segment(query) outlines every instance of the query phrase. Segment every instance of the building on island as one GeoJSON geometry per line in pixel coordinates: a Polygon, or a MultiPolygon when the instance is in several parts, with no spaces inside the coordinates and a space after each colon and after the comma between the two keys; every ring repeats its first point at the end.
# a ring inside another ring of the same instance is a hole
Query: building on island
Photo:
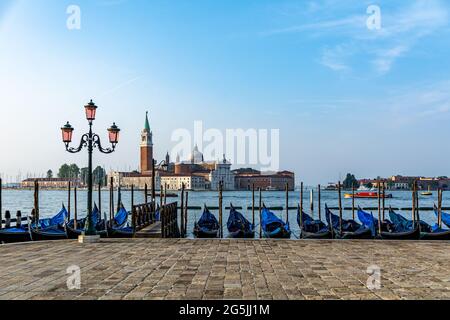
{"type": "Polygon", "coordinates": [[[266,172],[262,172],[249,168],[247,169],[240,169],[233,171],[235,175],[235,186],[237,190],[251,190],[254,184],[256,189],[279,191],[285,190],[287,184],[290,191],[295,191],[295,176],[294,172],[284,171],[274,173],[266,172]]]}
{"type": "Polygon", "coordinates": [[[81,187],[81,183],[80,179],[54,178],[30,178],[23,180],[21,183],[21,187],[26,189],[30,188],[34,188],[35,182],[36,180],[38,183],[40,188],[49,189],[59,189],[68,188],[69,184],[69,182],[72,187],[81,187]]]}

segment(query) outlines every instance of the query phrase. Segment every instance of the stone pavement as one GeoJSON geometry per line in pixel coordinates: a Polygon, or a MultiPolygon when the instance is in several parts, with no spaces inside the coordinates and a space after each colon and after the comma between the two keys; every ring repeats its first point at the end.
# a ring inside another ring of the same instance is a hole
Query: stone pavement
{"type": "Polygon", "coordinates": [[[274,240],[219,240],[109,239],[97,244],[78,244],[74,241],[46,242],[0,246],[0,299],[450,299],[450,242],[440,242],[324,241],[274,240]],[[67,290],[68,268],[73,265],[79,266],[81,270],[81,288],[77,290],[67,290]],[[381,289],[367,289],[368,274],[367,270],[373,264],[381,269],[381,289]]]}

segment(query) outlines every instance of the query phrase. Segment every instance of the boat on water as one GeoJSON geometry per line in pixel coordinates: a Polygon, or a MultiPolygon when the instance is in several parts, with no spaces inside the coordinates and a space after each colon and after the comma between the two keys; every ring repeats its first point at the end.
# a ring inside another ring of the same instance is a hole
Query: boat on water
{"type": "Polygon", "coordinates": [[[128,223],[128,219],[129,213],[124,207],[122,203],[119,210],[114,217],[112,222],[112,226],[108,222],[108,238],[130,238],[134,237],[135,231],[128,223]]]}
{"type": "MultiPolygon", "coordinates": [[[[378,197],[378,192],[358,192],[354,194],[348,193],[347,193],[343,196],[347,199],[353,199],[351,198],[360,199],[377,199],[378,197]]],[[[385,193],[384,198],[393,198],[393,195],[391,194],[386,194],[385,193]]],[[[383,198],[383,194],[380,194],[380,198],[383,198]]]]}
{"type": "Polygon", "coordinates": [[[373,239],[371,227],[370,228],[359,223],[354,220],[348,220],[342,219],[342,233],[341,230],[341,224],[340,217],[332,213],[326,204],[325,208],[327,223],[332,226],[333,230],[333,234],[334,238],[339,239],[373,239]]]}
{"type": "Polygon", "coordinates": [[[264,205],[263,204],[263,208],[261,212],[261,225],[262,235],[266,238],[276,238],[289,239],[291,235],[290,227],[288,222],[284,222],[279,218],[264,205]]]}
{"type": "Polygon", "coordinates": [[[9,243],[24,242],[31,241],[31,234],[27,226],[23,226],[19,227],[14,227],[3,229],[0,230],[0,243],[9,243]]]}
{"type": "Polygon", "coordinates": [[[37,241],[60,240],[67,239],[67,234],[65,228],[65,224],[68,218],[68,213],[64,205],[63,206],[59,213],[53,217],[49,219],[40,219],[38,225],[34,224],[33,223],[30,229],[32,241],[37,241]]]}
{"type": "Polygon", "coordinates": [[[205,204],[203,213],[199,221],[195,223],[194,229],[194,233],[195,237],[200,238],[217,238],[219,235],[220,226],[218,221],[216,217],[210,212],[205,204]]]}
{"type": "MultiPolygon", "coordinates": [[[[449,229],[450,227],[450,214],[441,211],[441,219],[443,224],[445,224],[449,229]]],[[[434,210],[436,217],[439,217],[439,211],[435,204],[434,206],[434,210]]]]}
{"type": "Polygon", "coordinates": [[[396,213],[391,209],[389,211],[390,222],[392,223],[393,227],[391,230],[383,231],[379,234],[381,239],[390,240],[419,240],[421,236],[421,230],[420,225],[422,224],[418,221],[409,221],[412,223],[404,223],[407,219],[396,213]]]}
{"type": "Polygon", "coordinates": [[[429,187],[428,186],[428,191],[422,192],[421,195],[424,196],[432,196],[433,194],[433,192],[431,192],[431,188],[429,187]]]}
{"type": "Polygon", "coordinates": [[[239,212],[234,208],[232,204],[230,204],[230,213],[229,218],[227,224],[228,231],[231,238],[254,238],[255,234],[255,226],[249,221],[244,217],[244,215],[239,212]]]}
{"type": "MultiPolygon", "coordinates": [[[[373,237],[375,237],[379,236],[379,226],[378,219],[376,219],[373,215],[373,213],[369,213],[363,210],[359,207],[357,212],[358,218],[362,224],[364,226],[370,229],[373,237]]],[[[387,232],[389,232],[394,231],[394,227],[390,221],[385,220],[381,222],[381,230],[387,232]]]]}
{"type": "MultiPolygon", "coordinates": [[[[84,219],[77,220],[76,229],[75,226],[74,220],[69,221],[65,226],[68,239],[76,239],[85,232],[86,220],[88,218],[82,218],[84,219]]],[[[96,204],[94,204],[94,208],[92,214],[92,220],[95,224],[95,227],[97,234],[104,238],[108,236],[106,220],[102,220],[100,217],[100,213],[98,208],[96,204]]]]}
{"type": "Polygon", "coordinates": [[[300,236],[303,239],[331,239],[332,237],[331,230],[323,221],[319,220],[314,220],[311,216],[300,210],[299,206],[297,214],[297,222],[299,226],[301,231],[300,236]]]}

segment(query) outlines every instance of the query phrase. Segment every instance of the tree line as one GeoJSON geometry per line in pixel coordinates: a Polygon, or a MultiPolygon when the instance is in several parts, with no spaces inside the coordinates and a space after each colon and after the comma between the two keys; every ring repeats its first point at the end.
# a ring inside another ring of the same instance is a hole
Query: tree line
{"type": "MultiPolygon", "coordinates": [[[[67,179],[80,179],[82,184],[87,184],[88,174],[88,167],[79,168],[77,164],[63,164],[59,169],[57,175],[58,178],[67,179]]],[[[107,183],[106,179],[107,177],[106,172],[101,166],[97,166],[93,171],[93,180],[94,184],[102,183],[100,184],[104,187],[107,183]]],[[[49,178],[53,178],[54,174],[52,170],[48,169],[46,177],[49,178]]]]}

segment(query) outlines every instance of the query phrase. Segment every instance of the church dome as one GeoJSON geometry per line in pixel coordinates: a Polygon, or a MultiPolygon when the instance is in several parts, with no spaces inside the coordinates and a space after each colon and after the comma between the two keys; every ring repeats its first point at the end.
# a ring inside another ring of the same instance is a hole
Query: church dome
{"type": "Polygon", "coordinates": [[[194,149],[189,158],[192,164],[198,164],[203,162],[204,160],[203,155],[199,150],[197,145],[195,145],[194,149]]]}

